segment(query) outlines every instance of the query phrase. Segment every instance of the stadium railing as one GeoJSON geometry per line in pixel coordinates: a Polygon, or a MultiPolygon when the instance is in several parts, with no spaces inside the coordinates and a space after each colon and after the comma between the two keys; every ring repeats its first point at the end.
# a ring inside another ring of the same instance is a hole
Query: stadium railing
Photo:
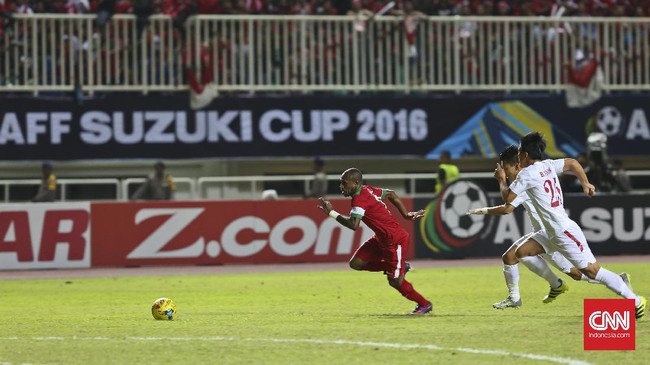
{"type": "MultiPolygon", "coordinates": [[[[197,189],[197,179],[186,177],[174,177],[173,179],[176,185],[177,190],[175,193],[175,200],[195,200],[198,196],[196,195],[197,189]]],[[[120,197],[124,200],[128,200],[133,191],[133,187],[137,188],[137,186],[145,182],[146,178],[126,178],[121,180],[120,191],[120,197]]]]}
{"type": "Polygon", "coordinates": [[[162,15],[151,16],[149,28],[139,37],[134,15],[115,15],[103,30],[95,28],[93,15],[16,14],[13,35],[7,32],[0,45],[0,91],[44,92],[68,91],[78,86],[86,92],[117,91],[137,91],[141,92],[187,90],[187,76],[184,60],[200,82],[219,92],[299,92],[334,91],[338,92],[391,91],[537,91],[556,92],[563,89],[567,78],[567,64],[573,61],[578,50],[600,60],[604,73],[604,91],[648,90],[650,84],[650,18],[548,17],[429,17],[419,21],[413,33],[402,31],[405,26],[402,17],[382,16],[360,28],[353,16],[194,16],[186,21],[185,42],[181,42],[170,17],[162,15]],[[209,69],[213,77],[204,78],[209,69]]]}
{"type": "MultiPolygon", "coordinates": [[[[115,192],[116,199],[121,199],[120,192],[120,187],[122,183],[118,178],[85,178],[75,179],[65,178],[63,179],[57,179],[57,189],[59,193],[59,197],[60,201],[68,201],[68,187],[75,187],[84,186],[84,187],[100,185],[109,186],[111,190],[115,192]]],[[[13,179],[9,180],[0,180],[0,186],[2,186],[4,202],[11,202],[11,187],[22,186],[34,186],[34,194],[35,196],[37,186],[41,184],[41,179],[13,179]]]]}
{"type": "MultiPolygon", "coordinates": [[[[259,176],[189,177],[174,177],[177,187],[174,200],[195,200],[199,199],[218,200],[260,200],[266,183],[273,182],[296,182],[305,188],[313,178],[313,175],[283,175],[265,176],[259,176]]],[[[437,173],[396,173],[394,174],[364,174],[364,180],[376,185],[393,189],[402,196],[409,197],[433,197],[433,186],[437,173]],[[418,181],[424,181],[432,189],[425,191],[419,191],[417,186],[418,181]]],[[[58,179],[60,193],[60,201],[87,200],[107,200],[105,193],[96,198],[85,196],[82,200],[66,193],[66,187],[101,185],[110,186],[112,195],[117,198],[109,200],[127,201],[133,186],[144,182],[146,178],[135,178],[115,179],[105,178],[93,179],[79,178],[77,179],[58,179]]],[[[0,185],[3,189],[3,199],[5,203],[19,201],[12,198],[11,187],[16,186],[33,185],[35,190],[40,183],[39,179],[14,179],[10,180],[0,180],[0,185]]],[[[485,183],[494,183],[493,172],[464,172],[461,177],[485,183]]],[[[627,173],[632,178],[650,178],[650,170],[632,170],[627,173]]],[[[299,189],[289,194],[281,194],[281,199],[301,199],[304,189],[299,189]]],[[[327,179],[335,184],[339,181],[341,175],[333,174],[328,174],[327,179]]],[[[650,193],[650,189],[646,187],[638,187],[633,191],[641,193],[650,193]]],[[[330,191],[334,197],[334,192],[330,191]]]]}

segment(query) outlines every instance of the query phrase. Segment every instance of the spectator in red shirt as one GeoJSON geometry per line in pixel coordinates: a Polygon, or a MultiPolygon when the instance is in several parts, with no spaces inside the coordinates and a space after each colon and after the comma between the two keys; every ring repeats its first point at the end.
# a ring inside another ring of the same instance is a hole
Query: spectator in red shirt
{"type": "Polygon", "coordinates": [[[569,82],[583,88],[587,88],[596,72],[598,67],[598,61],[592,57],[586,58],[582,50],[577,50],[575,58],[576,63],[575,67],[568,63],[568,74],[569,82]]]}

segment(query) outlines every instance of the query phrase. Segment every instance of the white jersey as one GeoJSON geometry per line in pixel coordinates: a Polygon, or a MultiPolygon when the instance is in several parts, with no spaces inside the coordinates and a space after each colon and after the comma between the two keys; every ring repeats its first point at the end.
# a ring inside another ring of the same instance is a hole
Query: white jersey
{"type": "Polygon", "coordinates": [[[521,170],[515,180],[510,186],[510,190],[518,196],[523,193],[527,193],[531,202],[539,216],[544,227],[551,236],[559,236],[563,235],[567,228],[576,224],[569,217],[566,212],[563,203],[563,195],[558,176],[563,171],[564,165],[564,159],[557,159],[553,160],[547,159],[548,160],[539,161],[521,170]]]}
{"type": "Polygon", "coordinates": [[[542,222],[529,197],[526,192],[517,195],[517,197],[509,204],[516,208],[520,205],[522,205],[526,211],[533,228],[533,231],[536,232],[544,229],[542,222]]]}

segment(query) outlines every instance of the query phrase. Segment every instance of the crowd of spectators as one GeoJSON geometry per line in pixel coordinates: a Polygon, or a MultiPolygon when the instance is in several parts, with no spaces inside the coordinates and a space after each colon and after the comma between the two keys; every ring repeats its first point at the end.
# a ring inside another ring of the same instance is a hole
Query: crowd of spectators
{"type": "MultiPolygon", "coordinates": [[[[74,34],[61,34],[59,38],[75,40],[79,45],[60,52],[57,45],[47,45],[57,50],[44,50],[52,58],[76,59],[73,50],[91,48],[86,44],[90,38],[100,40],[104,38],[106,25],[114,14],[136,14],[136,40],[140,40],[151,15],[160,14],[171,16],[175,30],[175,43],[182,52],[192,51],[193,45],[185,45],[186,19],[195,14],[247,15],[252,14],[288,15],[350,15],[362,20],[356,23],[365,23],[390,0],[0,0],[0,51],[11,51],[19,56],[6,60],[0,59],[0,67],[14,70],[5,75],[0,68],[0,84],[5,84],[14,79],[29,80],[30,55],[27,50],[10,47],[29,43],[29,39],[22,35],[18,26],[14,27],[13,14],[61,13],[74,14],[97,14],[92,36],[79,31],[74,34]]],[[[409,48],[409,63],[426,62],[433,63],[442,61],[419,57],[419,47],[426,43],[442,47],[434,34],[423,34],[417,22],[425,16],[482,16],[553,16],[563,6],[563,16],[650,16],[650,1],[643,0],[444,0],[396,0],[397,5],[387,14],[400,16],[403,27],[393,26],[392,31],[402,28],[409,48]]],[[[490,39],[484,49],[479,49],[471,38],[490,25],[467,21],[461,24],[460,42],[463,73],[461,83],[474,83],[489,70],[504,70],[506,62],[513,62],[502,56],[501,49],[505,46],[494,39],[490,39]]],[[[100,49],[93,59],[105,59],[103,67],[111,74],[102,83],[117,84],[129,79],[132,84],[140,82],[129,69],[143,69],[135,54],[141,54],[123,32],[113,33],[112,49],[100,49]],[[117,67],[118,59],[127,60],[133,64],[129,67],[117,67]]],[[[211,44],[201,47],[217,47],[225,49],[224,53],[236,53],[243,58],[249,56],[248,43],[238,44],[235,38],[249,30],[245,29],[235,33],[227,33],[211,44]]],[[[301,59],[302,52],[315,53],[316,49],[295,49],[287,50],[277,47],[272,50],[274,71],[290,73],[279,66],[301,59]],[[283,52],[288,55],[283,61],[278,55],[283,52]]],[[[529,53],[540,59],[527,62],[539,66],[536,73],[548,79],[553,77],[543,65],[554,56],[545,49],[535,49],[529,53]]],[[[629,39],[630,49],[617,50],[624,62],[637,60],[642,50],[634,48],[635,36],[631,33],[624,38],[629,39]]],[[[416,67],[411,67],[409,78],[412,82],[423,83],[427,80],[442,79],[450,75],[415,75],[416,67]]],[[[340,35],[323,33],[324,38],[330,36],[324,52],[330,52],[345,41],[340,35]]],[[[543,29],[538,26],[534,31],[536,36],[548,33],[549,43],[553,39],[556,28],[543,29]]],[[[218,79],[228,77],[228,65],[220,61],[219,66],[223,74],[218,79]]],[[[70,69],[50,71],[48,66],[47,76],[56,71],[60,74],[71,73],[70,69]]],[[[526,50],[532,50],[543,43],[524,44],[526,50]]],[[[151,34],[152,39],[159,39],[166,34],[151,34]]],[[[148,82],[158,82],[152,71],[148,82]]],[[[81,67],[94,67],[100,73],[98,65],[86,65],[81,67]]],[[[385,31],[379,40],[386,38],[390,32],[385,31]]],[[[366,68],[373,68],[372,60],[367,62],[366,68]]],[[[170,74],[174,71],[164,70],[160,74],[170,74]]],[[[502,74],[496,82],[505,82],[502,74]]],[[[52,31],[65,33],[67,28],[52,31]]],[[[591,30],[587,28],[583,33],[588,35],[591,30]]],[[[325,61],[327,67],[334,61],[325,61]]],[[[530,75],[519,75],[521,79],[530,75]]],[[[598,59],[604,55],[594,55],[598,59]]],[[[531,79],[526,82],[538,82],[531,79]]],[[[92,45],[100,45],[101,41],[92,45]]]]}
{"type": "MultiPolygon", "coordinates": [[[[351,0],[0,0],[0,12],[7,14],[16,13],[24,14],[41,13],[98,13],[102,6],[109,5],[116,14],[134,13],[139,8],[145,7],[150,8],[152,14],[163,14],[175,16],[185,13],[210,14],[234,14],[343,15],[347,13],[351,6],[351,0]]],[[[646,0],[523,0],[413,0],[415,8],[428,15],[462,15],[527,16],[550,16],[554,5],[563,5],[567,10],[564,16],[650,16],[650,2],[646,0]]],[[[363,7],[371,11],[378,11],[389,0],[362,0],[363,7]]],[[[402,1],[397,1],[399,8],[402,1]]]]}

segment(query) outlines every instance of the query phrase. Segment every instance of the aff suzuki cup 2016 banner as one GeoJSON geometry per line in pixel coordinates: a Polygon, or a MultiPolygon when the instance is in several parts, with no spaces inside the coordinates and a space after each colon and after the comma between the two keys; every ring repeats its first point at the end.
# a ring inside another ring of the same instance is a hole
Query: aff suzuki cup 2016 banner
{"type": "MultiPolygon", "coordinates": [[[[373,98],[293,97],[218,98],[212,105],[201,110],[191,111],[182,98],[175,96],[162,96],[122,95],[86,101],[83,106],[67,101],[39,100],[37,104],[30,98],[19,98],[7,103],[0,114],[0,159],[18,160],[35,159],[66,160],[70,159],[137,158],[190,158],[215,157],[306,156],[320,155],[325,151],[337,155],[353,155],[362,152],[367,155],[422,155],[455,128],[445,120],[438,118],[431,107],[420,101],[404,99],[386,104],[373,98]]],[[[452,111],[463,114],[463,108],[459,105],[452,111]]]]}
{"type": "MultiPolygon", "coordinates": [[[[467,210],[503,204],[501,197],[497,194],[490,195],[476,182],[469,180],[458,180],[433,199],[415,199],[414,208],[426,208],[426,215],[415,225],[416,257],[421,258],[427,257],[438,258],[488,257],[497,257],[503,254],[515,240],[532,231],[532,226],[523,206],[517,207],[512,214],[501,216],[477,215],[466,215],[467,210]]],[[[570,217],[582,228],[591,250],[597,255],[630,254],[650,254],[650,195],[642,194],[614,195],[597,195],[592,198],[579,194],[564,194],[564,205],[570,217]]]]}
{"type": "Polygon", "coordinates": [[[219,97],[202,110],[190,110],[187,100],[187,93],[171,95],[120,94],[87,100],[81,106],[69,99],[0,96],[0,160],[40,160],[164,158],[315,156],[327,151],[328,155],[402,156],[407,155],[437,158],[441,150],[450,150],[453,157],[464,156],[495,157],[505,147],[531,130],[543,130],[549,144],[550,155],[574,157],[585,149],[587,136],[594,131],[608,135],[608,152],[612,155],[650,155],[650,104],[648,95],[623,96],[607,95],[589,108],[567,108],[563,96],[523,97],[491,95],[394,95],[350,96],[321,95],[291,96],[219,97]]]}

